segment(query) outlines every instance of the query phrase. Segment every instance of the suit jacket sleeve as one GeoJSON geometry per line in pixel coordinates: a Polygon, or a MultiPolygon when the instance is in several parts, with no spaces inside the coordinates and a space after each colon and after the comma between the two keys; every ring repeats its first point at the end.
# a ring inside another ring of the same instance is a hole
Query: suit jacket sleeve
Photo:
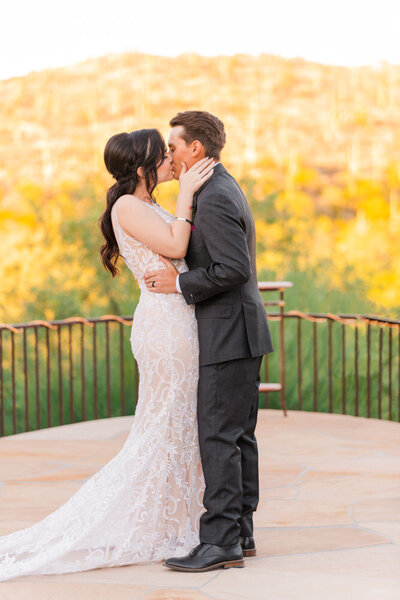
{"type": "Polygon", "coordinates": [[[201,210],[199,207],[196,222],[196,227],[200,227],[203,240],[211,260],[209,266],[196,268],[180,274],[179,281],[181,289],[187,303],[192,304],[229,290],[248,281],[251,274],[251,263],[247,244],[244,218],[236,204],[228,197],[218,192],[201,199],[201,210]]]}

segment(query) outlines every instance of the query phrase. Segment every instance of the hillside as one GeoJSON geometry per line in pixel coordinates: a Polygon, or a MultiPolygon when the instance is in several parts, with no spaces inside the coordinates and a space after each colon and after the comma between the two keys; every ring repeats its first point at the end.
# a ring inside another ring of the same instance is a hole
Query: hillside
{"type": "Polygon", "coordinates": [[[0,82],[0,146],[1,182],[7,186],[22,178],[44,183],[62,178],[76,179],[103,171],[101,153],[106,140],[117,131],[153,126],[167,133],[169,120],[177,111],[192,108],[205,108],[221,117],[226,126],[228,138],[224,159],[239,177],[267,157],[279,164],[294,156],[303,157],[306,162],[327,171],[341,170],[378,176],[386,167],[389,160],[400,161],[400,66],[382,65],[381,69],[336,67],[266,55],[256,58],[245,56],[207,58],[194,55],[184,55],[176,59],[139,54],[125,54],[93,59],[68,67],[48,70],[0,82]]]}

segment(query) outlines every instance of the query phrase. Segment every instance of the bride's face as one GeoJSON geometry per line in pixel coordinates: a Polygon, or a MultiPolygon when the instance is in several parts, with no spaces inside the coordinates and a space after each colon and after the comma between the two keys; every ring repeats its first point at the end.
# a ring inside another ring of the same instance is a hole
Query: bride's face
{"type": "Polygon", "coordinates": [[[163,163],[157,168],[158,183],[163,183],[161,182],[169,181],[173,179],[172,159],[170,151],[164,155],[163,163]]]}

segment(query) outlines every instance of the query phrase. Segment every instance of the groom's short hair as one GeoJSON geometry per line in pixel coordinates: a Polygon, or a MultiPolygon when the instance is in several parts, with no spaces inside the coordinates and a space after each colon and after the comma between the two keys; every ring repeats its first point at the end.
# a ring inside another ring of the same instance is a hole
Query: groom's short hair
{"type": "Polygon", "coordinates": [[[179,112],[169,123],[171,127],[182,126],[184,131],[182,136],[186,143],[189,144],[196,140],[200,141],[206,152],[206,156],[220,160],[221,151],[225,144],[226,140],[226,136],[223,123],[215,116],[205,111],[193,111],[179,112]]]}

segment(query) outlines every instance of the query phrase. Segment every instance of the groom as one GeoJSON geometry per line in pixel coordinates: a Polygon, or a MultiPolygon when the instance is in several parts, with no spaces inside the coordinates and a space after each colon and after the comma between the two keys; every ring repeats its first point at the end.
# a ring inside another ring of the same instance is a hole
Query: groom
{"type": "Polygon", "coordinates": [[[156,293],[182,293],[187,304],[195,304],[199,338],[198,426],[200,451],[206,487],[203,502],[206,510],[200,518],[200,544],[186,556],[167,559],[164,564],[172,569],[191,572],[205,571],[220,567],[244,566],[243,556],[256,555],[253,533],[253,515],[259,500],[257,442],[254,434],[257,418],[259,373],[263,355],[273,351],[264,305],[257,286],[255,226],[250,209],[241,188],[220,162],[220,153],[225,144],[224,125],[218,118],[205,111],[187,111],[177,114],[170,122],[169,145],[173,161],[175,179],[179,178],[182,162],[189,168],[205,156],[212,157],[216,160],[213,176],[195,193],[193,201],[193,229],[186,257],[189,270],[178,275],[173,265],[164,270],[146,274],[146,284],[155,281],[155,286],[147,288],[156,293]]]}

